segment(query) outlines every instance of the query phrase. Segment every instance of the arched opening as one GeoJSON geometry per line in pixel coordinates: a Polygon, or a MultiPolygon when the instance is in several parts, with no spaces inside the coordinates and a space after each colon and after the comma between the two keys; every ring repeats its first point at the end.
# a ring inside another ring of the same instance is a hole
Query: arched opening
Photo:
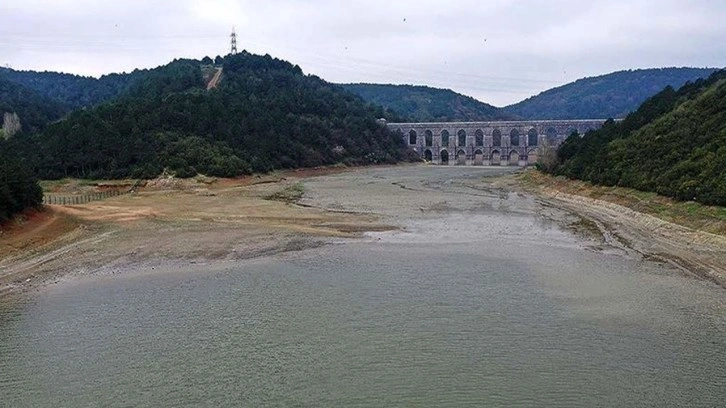
{"type": "Polygon", "coordinates": [[[431,130],[426,130],[425,133],[425,146],[428,147],[432,147],[433,145],[433,134],[431,130]]]}
{"type": "Polygon", "coordinates": [[[457,164],[458,165],[466,165],[466,152],[462,149],[460,150],[458,150],[456,158],[457,164]]]}
{"type": "Polygon", "coordinates": [[[477,149],[474,153],[474,165],[483,165],[484,159],[483,151],[481,149],[477,149]]]}
{"type": "Polygon", "coordinates": [[[492,146],[496,147],[500,147],[502,142],[502,135],[500,130],[495,128],[492,134],[492,139],[493,141],[492,146]]]}
{"type": "Polygon", "coordinates": [[[515,150],[512,150],[509,155],[509,159],[508,164],[513,166],[517,166],[519,163],[519,152],[515,150]]]}
{"type": "Polygon", "coordinates": [[[535,128],[531,128],[528,132],[528,141],[527,145],[530,146],[537,146],[538,144],[538,134],[536,129],[535,128]]]}
{"type": "Polygon", "coordinates": [[[510,145],[513,146],[519,146],[520,138],[520,133],[518,129],[513,129],[510,133],[510,145]]]}
{"type": "Polygon", "coordinates": [[[417,143],[417,133],[415,130],[411,130],[409,133],[409,145],[416,145],[417,143]]]}
{"type": "Polygon", "coordinates": [[[491,165],[496,166],[502,165],[501,164],[501,152],[498,150],[494,150],[491,155],[490,160],[491,165]]]}
{"type": "Polygon", "coordinates": [[[484,146],[484,134],[482,130],[481,129],[477,129],[475,133],[475,146],[481,147],[479,146],[484,146]]]}
{"type": "Polygon", "coordinates": [[[449,133],[447,130],[443,130],[441,133],[441,145],[445,147],[448,147],[449,145],[450,134],[449,133]]]}
{"type": "Polygon", "coordinates": [[[459,130],[457,134],[458,138],[458,146],[461,147],[465,147],[466,145],[467,134],[465,130],[461,129],[462,130],[459,130]]]}
{"type": "Polygon", "coordinates": [[[538,159],[538,154],[537,149],[532,149],[528,151],[527,160],[527,164],[529,165],[533,165],[537,163],[538,159]]]}
{"type": "Polygon", "coordinates": [[[546,134],[546,138],[548,145],[552,146],[557,144],[557,131],[555,128],[551,127],[547,129],[546,134]]]}
{"type": "Polygon", "coordinates": [[[449,154],[447,150],[442,150],[440,154],[441,164],[444,165],[448,165],[449,163],[449,154]]]}
{"type": "Polygon", "coordinates": [[[426,149],[424,153],[424,158],[427,162],[431,162],[433,159],[433,154],[431,150],[430,149],[426,149]]]}

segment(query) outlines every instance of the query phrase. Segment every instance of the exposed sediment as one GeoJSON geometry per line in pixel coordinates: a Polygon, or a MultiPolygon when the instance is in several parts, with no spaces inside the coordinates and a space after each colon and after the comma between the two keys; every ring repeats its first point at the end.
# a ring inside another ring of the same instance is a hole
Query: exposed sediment
{"type": "MultiPolygon", "coordinates": [[[[549,187],[526,186],[515,176],[517,169],[456,169],[436,168],[432,179],[419,175],[420,170],[435,170],[414,166],[396,168],[356,169],[330,176],[317,177],[331,172],[294,172],[236,180],[176,181],[172,183],[151,183],[133,194],[75,206],[54,206],[44,219],[28,231],[3,234],[0,240],[0,296],[21,293],[69,277],[93,274],[114,274],[141,269],[174,269],[202,263],[222,263],[317,247],[343,239],[359,237],[367,231],[407,230],[415,220],[436,218],[443,213],[460,215],[511,213],[540,218],[589,234],[592,248],[616,248],[642,258],[672,264],[685,272],[726,286],[726,237],[675,224],[610,202],[568,193],[549,187]],[[25,245],[8,245],[21,236],[25,245]]],[[[442,231],[427,231],[436,235],[442,231]]]]}

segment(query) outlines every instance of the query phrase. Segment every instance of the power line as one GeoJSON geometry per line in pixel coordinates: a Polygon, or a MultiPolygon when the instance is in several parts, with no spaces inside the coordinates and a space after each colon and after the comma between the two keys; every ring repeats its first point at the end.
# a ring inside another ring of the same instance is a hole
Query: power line
{"type": "MultiPolygon", "coordinates": [[[[160,35],[151,37],[145,36],[87,35],[65,36],[75,38],[73,42],[57,43],[58,36],[53,36],[37,34],[23,35],[0,31],[0,40],[4,36],[15,37],[1,42],[0,49],[12,49],[17,50],[57,48],[69,50],[76,49],[90,51],[137,50],[158,49],[158,43],[153,41],[172,42],[179,39],[191,39],[204,40],[219,39],[218,35],[202,35],[198,36],[182,35],[160,35]],[[121,40],[128,39],[141,39],[148,40],[140,44],[128,45],[115,45],[110,49],[107,41],[113,39],[121,40]],[[28,37],[34,37],[40,41],[35,40],[29,41],[28,37]],[[98,41],[101,37],[105,37],[102,41],[98,41]]],[[[405,66],[359,58],[339,54],[315,52],[287,46],[279,46],[261,42],[247,41],[248,44],[264,49],[273,49],[288,51],[300,56],[299,62],[314,60],[317,64],[344,64],[343,67],[352,66],[358,68],[362,71],[367,72],[371,69],[378,69],[382,68],[422,74],[453,76],[479,81],[494,81],[512,83],[523,83],[551,85],[561,83],[561,81],[548,80],[520,77],[505,77],[458,72],[454,70],[446,70],[405,66]]],[[[237,52],[237,34],[233,28],[230,44],[230,51],[237,52]]],[[[188,46],[179,46],[172,49],[188,49],[188,46]]]]}
{"type": "MultiPolygon", "coordinates": [[[[311,52],[310,50],[253,41],[245,42],[255,48],[273,50],[279,55],[285,53],[288,58],[307,68],[328,69],[356,74],[368,80],[373,76],[384,82],[411,83],[417,82],[431,86],[458,89],[463,89],[467,91],[507,93],[514,94],[531,93],[533,89],[539,89],[561,84],[561,81],[526,78],[504,77],[461,72],[454,69],[442,69],[400,65],[393,63],[376,61],[349,56],[342,53],[311,52]]],[[[66,52],[82,52],[100,54],[105,54],[121,51],[142,51],[164,49],[168,52],[190,51],[189,45],[179,45],[177,39],[196,39],[200,45],[208,44],[208,40],[219,39],[220,35],[203,35],[199,36],[179,35],[162,35],[150,37],[104,35],[94,36],[88,35],[72,36],[73,40],[58,42],[58,38],[39,34],[23,37],[19,35],[0,31],[0,50],[35,51],[47,53],[50,48],[66,52]],[[143,39],[147,41],[131,44],[114,44],[116,40],[143,39]],[[15,37],[14,40],[2,41],[4,36],[15,37]]],[[[237,53],[237,36],[234,26],[230,38],[230,50],[232,54],[237,53]]]]}

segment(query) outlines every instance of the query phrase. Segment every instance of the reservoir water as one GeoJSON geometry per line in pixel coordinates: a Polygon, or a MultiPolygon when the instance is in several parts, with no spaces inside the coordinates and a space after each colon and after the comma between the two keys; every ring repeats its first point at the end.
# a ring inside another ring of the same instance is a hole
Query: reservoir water
{"type": "Polygon", "coordinates": [[[122,275],[80,277],[49,287],[7,311],[0,318],[0,407],[91,407],[308,406],[315,407],[372,406],[635,407],[721,407],[726,399],[726,302],[723,289],[663,265],[613,251],[590,248],[583,238],[543,215],[547,209],[532,198],[490,189],[472,189],[465,181],[478,182],[485,173],[467,169],[412,168],[371,170],[313,179],[305,185],[309,200],[323,206],[375,211],[404,226],[404,232],[370,235],[365,239],[336,242],[320,248],[233,263],[215,263],[160,273],[143,269],[122,275]]]}

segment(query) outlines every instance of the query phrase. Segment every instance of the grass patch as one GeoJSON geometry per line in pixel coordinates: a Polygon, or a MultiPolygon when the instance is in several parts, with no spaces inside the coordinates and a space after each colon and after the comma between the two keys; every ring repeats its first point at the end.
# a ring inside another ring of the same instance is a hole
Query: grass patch
{"type": "Polygon", "coordinates": [[[726,235],[726,207],[710,206],[690,201],[679,201],[650,192],[645,192],[628,188],[599,186],[587,182],[576,180],[570,180],[563,177],[555,177],[533,170],[524,172],[516,176],[518,181],[525,189],[534,190],[542,188],[549,188],[566,193],[615,203],[639,212],[655,216],[664,220],[698,230],[721,235],[726,235]]]}
{"type": "Polygon", "coordinates": [[[61,193],[70,192],[89,191],[98,187],[105,187],[109,188],[117,187],[121,188],[137,184],[136,180],[125,179],[117,180],[89,179],[78,179],[64,178],[66,179],[54,180],[40,180],[38,183],[45,193],[61,193]]]}
{"type": "Polygon", "coordinates": [[[269,195],[264,198],[267,200],[284,202],[288,204],[292,204],[296,203],[303,197],[304,193],[304,188],[303,184],[298,182],[294,184],[287,186],[283,189],[279,191],[269,195]]]}

